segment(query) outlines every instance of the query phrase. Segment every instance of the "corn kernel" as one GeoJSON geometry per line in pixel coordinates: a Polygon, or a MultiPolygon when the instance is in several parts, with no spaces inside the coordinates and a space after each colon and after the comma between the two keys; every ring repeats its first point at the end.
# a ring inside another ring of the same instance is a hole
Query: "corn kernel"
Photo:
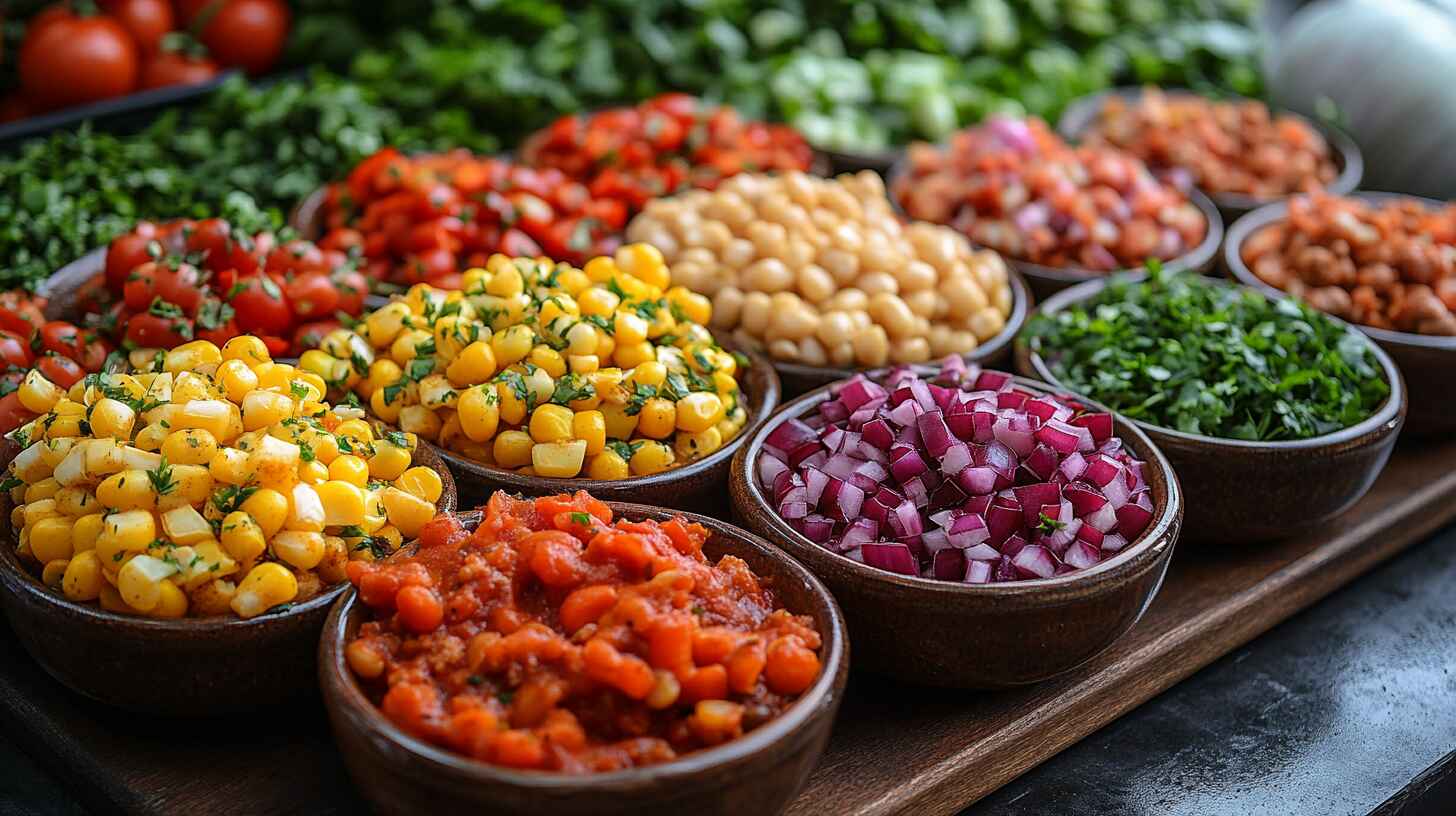
{"type": "Polygon", "coordinates": [[[98,512],[76,518],[70,532],[73,553],[78,553],[89,550],[94,549],[104,527],[104,516],[98,512]]]}
{"type": "Polygon", "coordinates": [[[122,440],[130,440],[136,417],[135,411],[128,405],[117,400],[104,398],[92,406],[90,420],[93,436],[102,437],[111,437],[122,440]]]}
{"type": "Polygon", "coordinates": [[[283,528],[288,516],[289,504],[288,498],[278,491],[267,488],[260,488],[243,502],[240,509],[248,514],[257,524],[263,532],[265,538],[270,538],[283,528]]]}
{"type": "Polygon", "coordinates": [[[690,433],[699,433],[712,427],[726,415],[723,402],[715,393],[705,392],[694,392],[683,397],[676,403],[676,424],[678,429],[690,433]]]}
{"type": "Polygon", "coordinates": [[[531,460],[531,451],[534,443],[529,434],[518,430],[508,430],[497,433],[493,446],[493,455],[496,465],[503,468],[516,468],[529,464],[531,460]]]}
{"type": "Polygon", "coordinates": [[[638,427],[641,415],[640,411],[631,414],[627,413],[628,408],[625,404],[605,403],[599,408],[604,418],[606,437],[625,440],[632,438],[638,427]]]}
{"type": "Polygon", "coordinates": [[[264,342],[259,337],[248,335],[244,335],[230,338],[224,345],[220,354],[223,361],[237,359],[251,366],[271,361],[271,357],[264,342]]]}
{"type": "MultiPolygon", "coordinates": [[[[649,326],[648,322],[637,314],[625,310],[616,312],[614,320],[614,327],[613,336],[619,347],[634,346],[642,343],[647,339],[649,326]]],[[[631,366],[623,365],[624,369],[631,366]]]]}
{"type": "Polygon", "coordinates": [[[223,448],[215,451],[212,459],[209,463],[209,470],[214,480],[227,485],[241,485],[247,483],[248,477],[249,454],[235,448],[223,448]]]}
{"type": "Polygon", "coordinates": [[[56,508],[59,513],[75,518],[99,512],[101,508],[99,501],[92,493],[81,487],[69,487],[60,489],[55,495],[56,508]]]}
{"type": "Polygon", "coordinates": [[[318,493],[314,487],[305,483],[294,484],[289,496],[289,511],[284,525],[287,530],[311,532],[321,532],[325,525],[325,511],[318,493]]]}
{"type": "Polygon", "coordinates": [[[163,441],[160,453],[174,464],[209,465],[218,449],[217,439],[208,431],[203,429],[191,428],[174,431],[163,441]]]}
{"type": "Polygon", "coordinates": [[[687,461],[692,461],[710,455],[722,447],[723,438],[719,430],[715,427],[710,427],[698,432],[681,432],[676,435],[674,446],[677,457],[687,461]]]}
{"type": "Polygon", "coordinates": [[[376,444],[376,452],[368,461],[371,477],[382,480],[391,481],[399,477],[410,465],[411,457],[407,449],[397,447],[388,443],[376,444]]]}
{"type": "Polygon", "coordinates": [[[401,430],[429,440],[437,439],[443,424],[438,414],[429,408],[422,405],[411,405],[403,408],[400,412],[398,419],[398,424],[401,430]]]}
{"type": "Polygon", "coordinates": [[[103,582],[100,562],[93,550],[79,552],[70,559],[61,580],[62,593],[72,601],[83,602],[95,600],[99,597],[103,582]]]}
{"type": "Polygon", "coordinates": [[[638,279],[649,285],[661,288],[667,287],[670,279],[663,253],[651,244],[639,242],[624,245],[618,248],[614,256],[615,263],[621,271],[638,279]]]}
{"type": "Polygon", "coordinates": [[[538,406],[532,414],[529,425],[529,431],[533,440],[538,443],[562,441],[572,438],[573,416],[571,409],[559,405],[547,404],[538,406]]]}
{"type": "Polygon", "coordinates": [[[389,523],[396,527],[405,538],[413,538],[417,536],[421,528],[435,516],[436,510],[433,504],[398,488],[391,486],[380,492],[380,501],[385,507],[389,523]]]}
{"type": "Polygon", "coordinates": [[[367,485],[369,474],[369,468],[367,462],[358,456],[351,454],[339,455],[328,467],[329,479],[347,482],[361,488],[367,485]]]}
{"type": "Polygon", "coordinates": [[[613,360],[618,367],[625,369],[631,369],[643,364],[657,359],[657,355],[651,343],[645,340],[632,344],[624,343],[619,336],[618,341],[619,344],[613,354],[613,360]]]}
{"type": "Polygon", "coordinates": [[[280,560],[299,570],[311,570],[322,560],[324,553],[324,535],[320,532],[305,532],[289,530],[280,533],[271,540],[270,547],[274,555],[280,560]]]}
{"type": "Polygon", "coordinates": [[[69,558],[68,559],[54,560],[45,563],[42,570],[41,581],[45,586],[56,589],[61,588],[64,574],[69,565],[69,558]]]}
{"type": "Polygon", "coordinates": [[[262,390],[255,390],[247,394],[242,401],[241,409],[244,428],[249,431],[267,428],[293,416],[295,406],[293,400],[284,394],[262,390]]]}
{"type": "Polygon", "coordinates": [[[315,490],[324,512],[324,527],[360,525],[365,513],[365,502],[362,487],[347,481],[337,480],[330,480],[317,485],[315,490]]]}
{"type": "Polygon", "coordinates": [[[467,438],[475,442],[486,442],[496,435],[500,417],[500,397],[496,387],[487,385],[468,388],[461,394],[457,407],[461,428],[467,438]]]}
{"type": "Polygon", "coordinates": [[[586,455],[594,456],[604,450],[606,438],[606,426],[605,419],[601,411],[589,410],[575,413],[572,422],[572,435],[576,438],[587,442],[586,455]]]}
{"type": "Polygon", "coordinates": [[[673,432],[676,422],[676,407],[673,402],[655,396],[644,401],[637,421],[637,431],[640,435],[655,439],[664,439],[673,432]]]}
{"type": "Polygon", "coordinates": [[[633,475],[642,476],[649,475],[661,472],[671,467],[674,461],[673,451],[663,443],[655,441],[644,441],[636,450],[629,463],[633,475]]]}
{"type": "Polygon", "coordinates": [[[276,606],[292,601],[298,592],[297,579],[285,566],[270,562],[256,565],[239,584],[230,605],[234,612],[244,619],[255,617],[276,606]]]}
{"type": "Polygon", "coordinates": [[[169,372],[196,371],[207,366],[217,367],[223,360],[221,351],[211,342],[204,340],[196,340],[176,347],[165,353],[163,369],[169,372]]]}
{"type": "Polygon", "coordinates": [[[624,460],[614,450],[606,449],[592,457],[588,465],[588,477],[597,480],[607,480],[626,479],[630,474],[628,463],[624,460]]]}
{"type": "Polygon", "coordinates": [[[554,378],[562,376],[566,373],[567,365],[561,354],[548,346],[542,345],[536,345],[528,356],[528,362],[541,368],[550,376],[554,378]]]}
{"type": "Polygon", "coordinates": [[[27,527],[30,548],[32,555],[39,563],[44,564],[55,560],[70,559],[74,552],[72,537],[72,522],[68,519],[60,517],[50,517],[42,519],[27,527]]]}
{"type": "MultiPolygon", "coordinates": [[[[408,469],[393,482],[395,486],[417,497],[434,504],[438,502],[443,491],[443,483],[438,473],[430,467],[416,466],[408,469]]],[[[361,514],[362,512],[362,497],[361,499],[361,514]]]]}
{"type": "Polygon", "coordinates": [[[250,562],[261,556],[267,547],[264,531],[249,513],[243,510],[230,512],[223,520],[221,534],[221,545],[233,559],[242,562],[250,562]]]}
{"type": "Polygon", "coordinates": [[[537,475],[558,478],[573,478],[579,474],[584,462],[587,446],[587,441],[578,439],[569,441],[543,442],[534,445],[531,450],[531,466],[537,475]]]}
{"type": "Polygon", "coordinates": [[[27,503],[55,497],[62,487],[53,477],[47,477],[25,487],[24,501],[27,503]]]}
{"type": "Polygon", "coordinates": [[[37,369],[32,368],[25,376],[17,392],[17,398],[26,409],[38,414],[48,413],[65,394],[63,390],[50,381],[37,369]]]}
{"type": "Polygon", "coordinates": [[[525,358],[530,352],[535,343],[535,333],[530,327],[517,324],[491,336],[490,345],[497,366],[504,367],[511,365],[525,358]]]}
{"type": "Polygon", "coordinates": [[[100,504],[116,510],[130,510],[134,509],[151,510],[157,506],[158,493],[149,476],[150,471],[129,469],[121,471],[102,480],[96,489],[96,497],[100,504]]]}
{"type": "Polygon", "coordinates": [[[117,588],[124,602],[131,608],[144,613],[150,611],[160,603],[162,590],[159,585],[179,571],[174,564],[149,555],[142,554],[129,559],[119,570],[117,578],[117,588]]]}
{"type": "Polygon", "coordinates": [[[185,616],[189,607],[187,595],[175,584],[169,581],[163,581],[158,585],[158,600],[149,613],[151,617],[162,619],[178,619],[185,616]]]}
{"type": "Polygon", "coordinates": [[[329,475],[327,466],[316,460],[299,464],[299,478],[302,483],[315,486],[327,480],[329,475]]]}

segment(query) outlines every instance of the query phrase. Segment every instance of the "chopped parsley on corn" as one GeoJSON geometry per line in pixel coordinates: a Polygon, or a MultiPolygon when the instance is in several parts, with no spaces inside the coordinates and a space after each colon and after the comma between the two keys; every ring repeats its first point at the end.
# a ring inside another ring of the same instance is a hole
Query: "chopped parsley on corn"
{"type": "Polygon", "coordinates": [[[12,526],[19,531],[19,555],[38,566],[42,580],[72,601],[98,603],[104,609],[161,618],[234,614],[246,619],[317,595],[324,587],[345,581],[348,560],[384,558],[432,518],[443,487],[434,469],[411,466],[417,437],[402,431],[376,431],[359,408],[326,404],[327,383],[315,374],[273,361],[259,338],[242,335],[220,348],[203,340],[133,361],[135,373],[92,373],[65,391],[34,371],[19,388],[42,415],[10,434],[24,449],[11,462],[4,485],[13,501],[12,526]]]}
{"type": "Polygon", "coordinates": [[[619,479],[655,473],[710,455],[742,431],[747,419],[737,376],[742,360],[719,347],[705,327],[712,316],[709,300],[682,287],[669,287],[670,273],[659,251],[647,244],[631,244],[578,268],[545,259],[490,257],[485,267],[465,271],[461,290],[444,291],[420,284],[349,329],[335,330],[300,358],[301,369],[322,379],[336,393],[349,392],[377,418],[481,463],[541,476],[619,479]]]}

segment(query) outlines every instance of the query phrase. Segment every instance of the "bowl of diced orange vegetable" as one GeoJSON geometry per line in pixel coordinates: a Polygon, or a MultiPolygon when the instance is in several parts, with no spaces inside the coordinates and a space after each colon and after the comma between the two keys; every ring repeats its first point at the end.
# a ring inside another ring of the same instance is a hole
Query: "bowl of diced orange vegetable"
{"type": "Polygon", "coordinates": [[[484,811],[509,814],[775,813],[793,798],[821,754],[844,689],[848,644],[839,610],[824,586],[792,558],[753,534],[710,518],[640,505],[601,502],[585,492],[521,499],[501,491],[479,512],[439,516],[424,530],[415,549],[384,562],[349,567],[356,589],[337,602],[324,631],[319,660],[325,703],[347,766],[364,798],[381,812],[484,811]]]}
{"type": "Polygon", "coordinates": [[[497,486],[534,496],[586,488],[606,500],[640,501],[689,509],[726,508],[727,465],[747,430],[761,422],[777,405],[780,385],[772,366],[755,353],[745,354],[720,345],[708,329],[712,305],[706,297],[670,283],[670,273],[659,250],[639,242],[577,267],[547,259],[491,256],[485,265],[462,272],[461,288],[447,290],[420,283],[350,328],[334,331],[300,357],[300,367],[323,378],[337,400],[351,400],[380,420],[438,446],[461,482],[465,503],[479,503],[497,486]]]}
{"type": "Polygon", "coordinates": [[[12,543],[0,556],[3,607],[23,644],[54,677],[81,694],[128,709],[178,716],[200,716],[263,707],[312,687],[312,652],[329,605],[345,587],[349,561],[383,558],[414,537],[439,511],[455,507],[454,479],[435,452],[412,435],[371,425],[357,408],[327,404],[322,379],[270,358],[260,338],[241,335],[221,347],[198,340],[167,351],[134,351],[129,372],[96,372],[64,390],[33,369],[16,392],[37,418],[7,435],[17,452],[6,467],[2,502],[12,543]]]}

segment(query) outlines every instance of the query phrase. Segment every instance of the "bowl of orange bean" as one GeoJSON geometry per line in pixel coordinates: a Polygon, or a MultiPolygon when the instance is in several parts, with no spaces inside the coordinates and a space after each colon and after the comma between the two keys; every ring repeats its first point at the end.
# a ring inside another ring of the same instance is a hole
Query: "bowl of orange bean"
{"type": "Polygon", "coordinates": [[[1363,175],[1363,158],[1355,141],[1338,129],[1248,98],[1210,99],[1183,89],[1125,87],[1110,90],[1075,101],[1060,118],[1057,130],[1071,142],[1116,147],[1139,157],[1160,177],[1192,185],[1212,199],[1226,220],[1232,220],[1266,203],[1319,189],[1342,195],[1356,190],[1363,175]]]}
{"type": "Polygon", "coordinates": [[[995,250],[1025,276],[1033,294],[1040,299],[1080,282],[1143,267],[1148,260],[1157,260],[1167,269],[1204,271],[1213,264],[1223,232],[1221,216],[1212,201],[1190,186],[1179,186],[1160,179],[1138,158],[1118,148],[1068,145],[1041,120],[994,117],[981,124],[956,132],[944,145],[913,143],[888,177],[892,201],[907,217],[954,228],[977,246],[995,250]]]}
{"type": "Polygon", "coordinates": [[[1363,192],[1344,197],[1317,193],[1263,206],[1238,220],[1229,231],[1222,258],[1230,274],[1242,282],[1276,295],[1302,298],[1312,306],[1358,326],[1390,355],[1404,375],[1410,394],[1405,433],[1419,435],[1456,432],[1456,380],[1451,373],[1456,367],[1456,204],[1400,194],[1363,192]]]}
{"type": "Polygon", "coordinates": [[[319,650],[325,703],[348,768],[366,799],[381,813],[487,812],[509,814],[776,813],[795,796],[824,749],[849,668],[845,626],[837,605],[823,585],[791,557],[753,534],[711,518],[634,504],[604,503],[583,492],[525,499],[497,491],[478,512],[440,515],[426,527],[415,550],[349,575],[356,588],[335,605],[319,650]]]}

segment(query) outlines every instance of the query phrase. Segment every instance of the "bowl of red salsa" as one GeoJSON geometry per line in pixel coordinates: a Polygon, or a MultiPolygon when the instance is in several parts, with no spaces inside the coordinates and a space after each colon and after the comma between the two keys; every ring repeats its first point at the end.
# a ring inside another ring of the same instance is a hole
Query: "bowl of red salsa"
{"type": "Polygon", "coordinates": [[[424,528],[417,548],[349,573],[356,588],[333,608],[319,651],[324,700],[348,768],[365,797],[382,813],[477,809],[500,813],[586,814],[659,812],[723,813],[776,812],[792,799],[820,757],[843,692],[848,663],[843,618],[828,591],[802,566],[755,535],[707,517],[639,505],[600,502],[583,492],[527,500],[498,491],[480,512],[441,516],[424,528]]]}

